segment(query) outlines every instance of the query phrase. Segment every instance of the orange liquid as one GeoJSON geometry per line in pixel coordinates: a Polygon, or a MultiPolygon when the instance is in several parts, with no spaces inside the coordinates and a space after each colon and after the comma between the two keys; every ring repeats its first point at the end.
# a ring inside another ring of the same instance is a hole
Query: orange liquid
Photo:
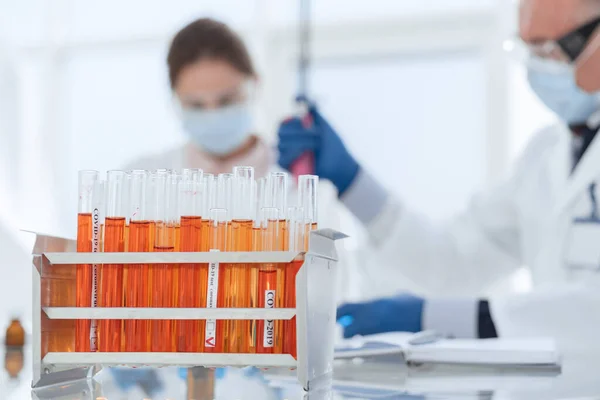
{"type": "MultiPolygon", "coordinates": [[[[202,276],[206,277],[207,272],[205,268],[201,268],[201,264],[181,264],[179,267],[179,307],[184,308],[195,308],[204,307],[206,303],[206,289],[199,288],[202,276]]],[[[198,320],[190,321],[177,321],[177,352],[199,352],[204,335],[204,325],[198,320]]],[[[198,216],[181,216],[181,251],[186,252],[196,252],[200,251],[202,226],[202,219],[198,216]]]]}
{"type": "MultiPolygon", "coordinates": [[[[172,276],[172,281],[174,284],[171,292],[172,298],[171,307],[179,307],[179,280],[180,264],[176,263],[170,265],[170,269],[172,276]]],[[[179,223],[175,223],[171,231],[174,236],[172,240],[175,244],[174,251],[177,252],[183,251],[181,249],[181,227],[179,223]]],[[[170,351],[177,351],[178,325],[177,321],[173,320],[171,324],[172,350],[170,351]]]]}
{"type": "MultiPolygon", "coordinates": [[[[150,266],[150,273],[152,277],[152,297],[151,306],[163,308],[173,307],[174,299],[174,277],[172,265],[168,264],[154,264],[150,266]]],[[[152,320],[151,349],[154,352],[170,352],[174,351],[175,345],[173,333],[174,321],[170,320],[152,320]]],[[[158,221],[155,228],[155,240],[154,252],[174,252],[175,246],[175,227],[158,221]]]]}
{"type": "MultiPolygon", "coordinates": [[[[239,308],[248,308],[250,305],[250,279],[249,266],[246,264],[228,264],[223,267],[223,271],[225,275],[224,286],[220,292],[224,292],[224,307],[239,308]]],[[[250,330],[251,325],[249,321],[237,320],[229,320],[225,322],[225,351],[231,353],[248,353],[253,348],[252,344],[252,334],[250,330]]],[[[252,247],[252,232],[253,220],[232,220],[230,227],[230,235],[231,240],[228,244],[229,251],[251,251],[252,247]]]]}
{"type": "MultiPolygon", "coordinates": [[[[104,264],[99,267],[100,284],[98,296],[98,307],[123,307],[123,265],[119,264],[104,264]]],[[[116,352],[121,351],[121,340],[122,320],[103,320],[99,321],[98,344],[99,351],[104,352],[116,352]]],[[[125,218],[119,217],[106,217],[105,221],[104,242],[104,248],[105,252],[124,252],[125,228],[125,218]]]]}
{"type": "MultiPolygon", "coordinates": [[[[91,307],[92,285],[92,266],[88,264],[83,265],[77,265],[76,270],[76,307],[91,307]]],[[[92,252],[92,213],[80,213],[78,216],[77,239],[77,252],[92,252]]],[[[90,332],[91,320],[76,320],[76,334],[75,351],[80,352],[90,352],[90,332]]]]}
{"type": "MultiPolygon", "coordinates": [[[[130,225],[128,224],[127,223],[125,227],[124,238],[124,248],[127,249],[129,248],[129,231],[130,225]]],[[[125,271],[124,272],[125,274],[125,271]]]]}
{"type": "MultiPolygon", "coordinates": [[[[261,264],[259,267],[258,280],[258,306],[262,308],[283,308],[284,298],[285,272],[284,265],[272,264],[261,264]]],[[[257,353],[270,353],[281,354],[283,350],[283,321],[259,320],[257,330],[257,353]]],[[[267,228],[263,237],[263,249],[267,251],[283,251],[288,247],[286,238],[287,234],[287,226],[286,221],[280,221],[272,228],[267,228]]]]}
{"type": "MultiPolygon", "coordinates": [[[[149,307],[148,282],[147,283],[148,271],[148,264],[130,264],[124,266],[124,291],[125,289],[124,304],[125,307],[149,307]]],[[[149,321],[145,320],[126,320],[124,327],[125,352],[142,352],[149,351],[147,344],[147,339],[149,332],[149,321]]],[[[131,221],[129,228],[129,235],[128,252],[148,252],[151,233],[151,221],[131,221]]]]}
{"type": "MultiPolygon", "coordinates": [[[[284,301],[283,291],[284,291],[285,276],[284,269],[281,265],[275,264],[263,264],[260,268],[258,282],[258,306],[261,308],[282,308],[284,301]]],[[[281,354],[283,351],[283,321],[279,320],[259,320],[257,330],[257,353],[268,353],[281,354]]]]}
{"type": "Polygon", "coordinates": [[[180,224],[176,224],[175,227],[175,250],[176,252],[180,252],[184,250],[182,250],[181,235],[181,226],[180,224]]]}
{"type": "MultiPolygon", "coordinates": [[[[217,321],[206,321],[206,331],[210,330],[208,324],[215,324],[215,334],[214,338],[206,338],[206,333],[203,339],[203,346],[204,352],[213,353],[220,353],[225,352],[225,320],[219,320],[217,321]],[[209,345],[210,340],[214,343],[214,347],[209,345]]],[[[203,228],[205,223],[208,227],[208,238],[206,242],[211,249],[222,251],[226,250],[226,244],[229,233],[228,225],[225,223],[219,223],[216,227],[209,221],[203,221],[203,228]]],[[[224,307],[225,301],[225,295],[224,291],[225,277],[224,268],[225,264],[221,264],[219,268],[219,278],[217,283],[218,291],[217,308],[224,307]]],[[[206,289],[208,292],[208,284],[210,277],[207,273],[206,278],[206,289]]]]}
{"type": "Polygon", "coordinates": [[[305,242],[304,247],[304,251],[308,251],[309,247],[310,230],[311,231],[319,229],[317,223],[311,223],[305,225],[304,240],[305,242]]]}
{"type": "MultiPolygon", "coordinates": [[[[259,307],[258,290],[258,285],[260,264],[253,264],[249,266],[250,282],[249,284],[250,288],[250,307],[253,308],[259,307]]],[[[263,245],[264,229],[253,226],[252,235],[253,235],[252,242],[252,251],[262,251],[263,245]]],[[[258,328],[258,321],[253,319],[250,323],[250,328],[252,344],[251,352],[256,352],[257,343],[259,339],[258,328]]]]}
{"type": "MultiPolygon", "coordinates": [[[[287,264],[286,263],[285,272],[284,307],[287,308],[296,308],[296,277],[304,261],[305,260],[296,260],[287,264]]],[[[296,324],[296,318],[295,316],[290,320],[283,321],[284,330],[283,349],[283,353],[290,354],[295,358],[297,358],[297,347],[296,324]]]]}

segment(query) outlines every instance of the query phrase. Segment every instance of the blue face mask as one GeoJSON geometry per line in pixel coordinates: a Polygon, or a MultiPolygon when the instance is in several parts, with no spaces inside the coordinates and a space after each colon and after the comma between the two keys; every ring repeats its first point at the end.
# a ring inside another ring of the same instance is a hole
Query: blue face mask
{"type": "Polygon", "coordinates": [[[528,80],[532,89],[543,103],[552,111],[564,122],[569,125],[582,124],[587,122],[591,115],[600,109],[600,96],[597,94],[589,94],[580,89],[577,85],[574,72],[570,66],[552,61],[538,60],[528,66],[528,80]]]}
{"type": "Polygon", "coordinates": [[[247,105],[243,104],[241,105],[234,105],[214,110],[195,110],[183,109],[181,117],[183,126],[185,130],[194,144],[210,153],[218,155],[226,155],[231,153],[243,145],[249,136],[252,123],[251,111],[247,105]]]}

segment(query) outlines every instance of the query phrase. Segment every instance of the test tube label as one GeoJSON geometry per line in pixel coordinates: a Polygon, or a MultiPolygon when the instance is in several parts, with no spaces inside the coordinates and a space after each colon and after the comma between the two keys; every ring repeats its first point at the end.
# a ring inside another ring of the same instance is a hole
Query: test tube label
{"type": "MultiPolygon", "coordinates": [[[[263,342],[263,347],[274,347],[274,327],[275,325],[273,320],[266,320],[264,325],[263,342]]],[[[265,290],[265,308],[275,308],[275,302],[276,290],[265,290]]]]}
{"type": "MultiPolygon", "coordinates": [[[[213,263],[209,263],[208,274],[207,302],[206,307],[209,308],[217,308],[219,273],[219,265],[218,261],[213,263]]],[[[206,320],[205,339],[205,347],[215,347],[216,337],[216,320],[206,320]]],[[[210,250],[214,252],[219,250],[210,250]]]]}
{"type": "MultiPolygon", "coordinates": [[[[92,252],[96,253],[100,251],[100,231],[101,233],[100,220],[101,220],[99,207],[95,206],[93,210],[92,245],[92,252]]],[[[97,300],[98,278],[97,274],[98,266],[97,264],[92,264],[92,280],[91,303],[91,307],[97,307],[97,300]]],[[[92,319],[90,327],[90,351],[97,351],[97,321],[92,319]]]]}

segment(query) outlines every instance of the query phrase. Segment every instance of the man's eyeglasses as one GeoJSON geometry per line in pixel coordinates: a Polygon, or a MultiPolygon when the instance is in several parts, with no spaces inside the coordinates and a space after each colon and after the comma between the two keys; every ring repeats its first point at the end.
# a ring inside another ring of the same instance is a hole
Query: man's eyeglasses
{"type": "Polygon", "coordinates": [[[600,26],[600,17],[587,23],[556,40],[549,40],[525,43],[518,36],[513,40],[507,40],[504,45],[506,51],[517,53],[521,57],[521,51],[525,51],[528,54],[532,54],[540,58],[570,64],[574,62],[583,52],[595,32],[600,26]]]}

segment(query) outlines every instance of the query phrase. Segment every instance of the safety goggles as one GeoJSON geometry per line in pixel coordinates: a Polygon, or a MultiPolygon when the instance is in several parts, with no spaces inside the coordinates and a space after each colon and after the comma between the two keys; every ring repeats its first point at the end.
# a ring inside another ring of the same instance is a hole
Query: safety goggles
{"type": "Polygon", "coordinates": [[[572,31],[556,40],[547,40],[531,43],[527,43],[517,36],[504,42],[504,49],[515,58],[522,60],[527,60],[533,57],[539,59],[553,61],[564,64],[573,64],[582,53],[591,40],[594,33],[600,26],[600,18],[597,18],[572,31]]]}
{"type": "Polygon", "coordinates": [[[243,84],[233,88],[213,93],[197,93],[180,97],[175,95],[177,104],[183,109],[199,110],[224,108],[230,106],[251,102],[254,96],[256,85],[254,81],[246,81],[243,84]]]}

